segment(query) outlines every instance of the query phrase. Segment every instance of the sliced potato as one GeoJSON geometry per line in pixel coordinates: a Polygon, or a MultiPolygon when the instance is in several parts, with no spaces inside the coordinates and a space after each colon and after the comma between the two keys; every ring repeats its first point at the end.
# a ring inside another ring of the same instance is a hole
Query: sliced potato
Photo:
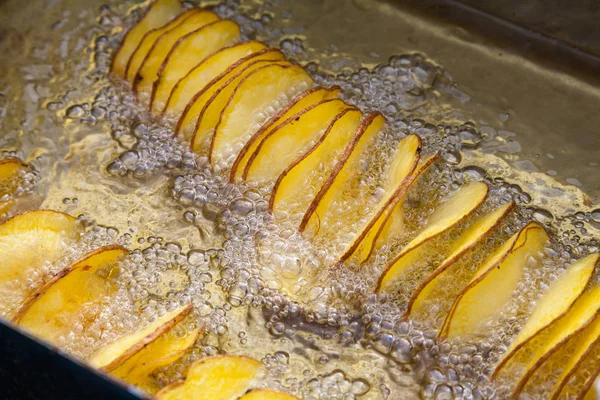
{"type": "Polygon", "coordinates": [[[2,291],[3,295],[9,297],[1,300],[0,316],[12,319],[22,304],[31,290],[23,283],[29,275],[39,271],[43,266],[57,261],[66,255],[67,246],[79,237],[82,229],[76,218],[59,212],[47,210],[25,212],[0,224],[0,257],[2,261],[0,268],[0,288],[7,289],[2,291]],[[9,287],[19,289],[9,291],[9,287]]]}
{"type": "Polygon", "coordinates": [[[596,265],[600,262],[600,254],[591,254],[570,266],[548,289],[538,301],[535,307],[520,332],[512,342],[510,346],[499,361],[499,365],[506,363],[511,357],[533,337],[539,332],[546,328],[556,320],[564,315],[570,308],[573,303],[583,292],[590,282],[596,265]]]}
{"type": "MultiPolygon", "coordinates": [[[[90,253],[86,257],[67,267],[60,272],[52,279],[31,295],[16,316],[14,322],[47,342],[54,343],[61,337],[67,335],[73,328],[73,324],[81,318],[80,312],[84,305],[98,304],[105,297],[112,295],[116,291],[116,286],[112,278],[119,272],[118,261],[127,254],[127,250],[120,246],[114,245],[104,247],[90,253]]],[[[97,315],[85,315],[86,322],[93,320],[97,315]]]]}
{"type": "Polygon", "coordinates": [[[580,393],[575,400],[597,400],[600,394],[598,389],[600,386],[600,364],[597,369],[593,372],[589,379],[586,382],[580,393]]]}
{"type": "Polygon", "coordinates": [[[358,162],[368,147],[373,141],[376,136],[383,128],[385,124],[385,119],[380,113],[371,113],[364,119],[340,158],[306,211],[300,224],[299,231],[304,233],[307,229],[317,235],[325,234],[319,227],[319,218],[328,214],[337,198],[344,190],[351,178],[357,175],[360,167],[358,162]]]}
{"type": "MultiPolygon", "coordinates": [[[[592,353],[592,351],[600,345],[600,318],[597,317],[578,334],[574,338],[577,342],[575,347],[566,358],[566,364],[561,365],[562,370],[560,374],[549,398],[553,400],[558,399],[561,393],[572,377],[576,374],[586,358],[592,353]]],[[[564,351],[564,346],[557,351],[564,351]]]]}
{"type": "Polygon", "coordinates": [[[406,197],[411,189],[417,184],[423,175],[440,157],[440,153],[435,153],[420,161],[416,171],[411,175],[410,180],[407,184],[406,190],[401,193],[383,214],[369,233],[369,235],[365,240],[371,241],[369,254],[363,259],[366,261],[370,257],[374,250],[381,247],[390,240],[391,237],[404,231],[405,222],[404,213],[404,204],[406,197]]]}
{"type": "Polygon", "coordinates": [[[518,362],[513,361],[518,357],[511,357],[506,363],[498,364],[491,377],[494,380],[500,371],[509,368],[512,376],[517,375],[514,367],[517,363],[520,367],[524,367],[524,373],[520,378],[514,390],[515,397],[522,391],[535,372],[553,355],[560,351],[568,341],[588,329],[589,335],[597,335],[600,330],[600,318],[598,314],[600,310],[600,285],[596,285],[582,294],[572,305],[565,315],[561,317],[539,333],[534,345],[529,345],[532,341],[521,347],[520,352],[528,356],[518,362]]]}
{"type": "Polygon", "coordinates": [[[411,297],[408,303],[405,318],[415,314],[421,314],[425,301],[437,286],[440,276],[446,271],[465,254],[472,250],[486,238],[492,231],[496,229],[504,218],[511,212],[514,207],[514,202],[509,202],[484,216],[471,225],[452,245],[452,251],[431,274],[420,284],[411,297]]]}
{"type": "Polygon", "coordinates": [[[181,14],[175,19],[160,27],[151,30],[146,33],[128,61],[125,71],[125,78],[130,84],[134,83],[139,70],[146,57],[153,47],[156,41],[165,33],[178,26],[189,17],[194,14],[201,11],[197,8],[193,8],[181,14]]]}
{"type": "Polygon", "coordinates": [[[208,25],[181,38],[171,50],[158,71],[159,78],[155,83],[152,93],[150,110],[154,116],[160,114],[166,104],[173,89],[177,82],[185,76],[200,62],[220,49],[232,45],[240,39],[241,32],[238,24],[231,20],[222,20],[208,25]]]}
{"type": "Polygon", "coordinates": [[[374,238],[388,208],[392,207],[396,199],[404,197],[404,193],[408,190],[411,181],[410,178],[418,164],[422,147],[422,140],[418,135],[411,134],[401,140],[395,153],[390,163],[383,189],[384,196],[378,201],[373,214],[358,230],[358,235],[350,244],[340,257],[340,261],[345,261],[353,255],[355,255],[361,263],[365,261],[371,253],[374,238]]]}
{"type": "Polygon", "coordinates": [[[212,11],[200,10],[189,15],[178,25],[172,29],[162,34],[155,42],[143,61],[138,71],[133,84],[134,93],[138,94],[138,99],[149,102],[152,91],[154,82],[158,80],[161,67],[170,55],[174,47],[186,38],[186,36],[194,33],[203,28],[220,20],[218,16],[212,11]]]}
{"type": "Polygon", "coordinates": [[[166,333],[150,344],[144,349],[126,361],[120,366],[113,370],[111,374],[137,387],[147,393],[154,394],[160,389],[151,375],[156,369],[168,366],[178,359],[198,341],[203,331],[202,329],[196,329],[179,338],[171,332],[166,333]]]}
{"type": "Polygon", "coordinates": [[[204,358],[191,365],[185,380],[168,386],[156,394],[158,400],[228,400],[235,399],[243,394],[251,387],[253,383],[258,381],[265,372],[263,364],[253,358],[225,355],[204,358]]]}
{"type": "Polygon", "coordinates": [[[274,65],[288,66],[292,64],[284,60],[275,60],[279,57],[283,58],[283,54],[278,51],[270,51],[243,65],[231,71],[232,75],[227,77],[227,80],[221,81],[206,90],[198,97],[194,99],[191,107],[185,111],[180,120],[184,119],[183,125],[184,129],[197,117],[193,130],[191,145],[192,151],[201,154],[208,154],[210,149],[210,145],[215,128],[219,122],[223,111],[239,83],[249,75],[255,71],[266,66],[274,65]],[[198,114],[194,117],[196,110],[199,110],[198,114]]]}
{"type": "Polygon", "coordinates": [[[530,223],[513,236],[482,263],[467,286],[458,296],[444,322],[440,335],[450,338],[469,335],[476,333],[484,322],[495,315],[511,298],[520,278],[529,257],[537,255],[550,238],[543,227],[536,223],[530,223]]]}
{"type": "Polygon", "coordinates": [[[229,167],[243,146],[265,121],[265,116],[270,109],[276,112],[290,102],[296,95],[312,86],[313,82],[309,74],[300,67],[293,65],[273,65],[260,68],[248,75],[238,84],[223,111],[213,133],[209,153],[209,160],[213,166],[226,161],[229,167]]]}
{"type": "MultiPolygon", "coordinates": [[[[27,168],[28,167],[16,158],[7,158],[0,161],[0,197],[3,197],[9,194],[12,194],[16,188],[18,183],[19,172],[27,168]]],[[[9,197],[8,199],[0,201],[0,214],[6,213],[15,203],[13,199],[9,197]]]]}
{"type": "Polygon", "coordinates": [[[322,101],[339,97],[341,90],[337,85],[331,88],[315,87],[303,92],[294,98],[294,100],[287,105],[280,111],[261,126],[244,145],[233,164],[230,173],[230,183],[240,182],[248,161],[260,143],[263,137],[269,133],[274,128],[301,111],[313,105],[322,101]]]}
{"type": "Polygon", "coordinates": [[[111,71],[115,74],[121,77],[125,77],[125,69],[131,56],[138,46],[145,34],[151,30],[159,27],[167,23],[174,18],[183,10],[180,0],[156,0],[150,7],[145,15],[125,36],[122,43],[113,60],[111,71]]]}
{"type": "Polygon", "coordinates": [[[238,400],[299,400],[298,398],[289,394],[281,392],[264,389],[252,389],[238,400]]]}
{"type": "Polygon", "coordinates": [[[161,113],[171,117],[180,116],[186,106],[196,94],[220,78],[231,66],[236,65],[249,57],[267,49],[265,44],[257,41],[251,41],[230,46],[220,50],[208,57],[197,65],[176,84],[169,96],[167,103],[161,113]]]}
{"type": "Polygon", "coordinates": [[[307,147],[326,131],[339,114],[350,108],[346,103],[339,99],[330,99],[313,105],[297,114],[273,129],[264,137],[247,163],[243,178],[247,181],[273,181],[299,156],[306,152],[307,147]]]}
{"type": "MultiPolygon", "coordinates": [[[[289,210],[292,204],[297,204],[301,198],[306,199],[306,208],[316,192],[310,192],[311,187],[310,177],[323,165],[333,164],[360,125],[362,114],[358,109],[346,109],[335,118],[317,142],[304,154],[299,157],[280,174],[273,188],[269,203],[270,210],[289,210]]],[[[304,204],[298,207],[303,208],[304,204]]]]}
{"type": "MultiPolygon", "coordinates": [[[[109,372],[122,365],[126,361],[141,351],[146,349],[151,344],[181,321],[193,311],[192,305],[188,304],[168,313],[152,322],[140,330],[121,337],[96,351],[88,360],[91,366],[109,372]]],[[[164,350],[159,347],[158,350],[164,350]]],[[[172,352],[168,351],[166,355],[172,352]]]]}
{"type": "Polygon", "coordinates": [[[419,234],[406,245],[399,254],[388,266],[379,279],[376,289],[376,291],[385,290],[393,283],[411,266],[414,265],[414,253],[409,257],[404,257],[422,247],[429,241],[450,229],[473,213],[485,200],[489,190],[487,185],[482,182],[473,182],[464,185],[453,194],[447,201],[436,208],[429,218],[426,224],[419,234]]]}

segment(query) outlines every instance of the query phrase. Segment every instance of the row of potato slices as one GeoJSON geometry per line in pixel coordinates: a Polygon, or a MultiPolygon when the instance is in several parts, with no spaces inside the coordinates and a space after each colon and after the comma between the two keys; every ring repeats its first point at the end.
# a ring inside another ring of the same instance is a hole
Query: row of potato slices
{"type": "MultiPolygon", "coordinates": [[[[119,245],[110,245],[92,251],[79,260],[64,268],[38,287],[31,290],[23,289],[21,293],[11,292],[11,296],[16,296],[20,304],[18,308],[2,316],[44,341],[55,344],[72,330],[76,322],[86,325],[96,319],[96,314],[84,315],[83,309],[101,304],[114,295],[117,289],[114,279],[119,273],[119,263],[129,252],[119,245]]],[[[151,376],[152,372],[176,361],[194,345],[202,334],[203,330],[199,328],[191,330],[177,327],[194,311],[192,305],[188,304],[158,318],[140,330],[123,336],[96,351],[88,360],[89,364],[131,384],[150,394],[156,393],[159,389],[151,376]]],[[[64,257],[67,246],[77,240],[82,232],[82,228],[75,217],[48,209],[23,213],[8,220],[0,225],[0,252],[4,261],[0,267],[0,288],[17,281],[24,282],[28,274],[64,257]]],[[[191,366],[185,383],[177,383],[162,390],[157,397],[168,399],[198,398],[215,399],[252,399],[256,398],[285,400],[295,398],[287,394],[266,390],[257,390],[244,394],[260,376],[263,368],[260,362],[245,357],[221,356],[202,360],[191,366]]]]}

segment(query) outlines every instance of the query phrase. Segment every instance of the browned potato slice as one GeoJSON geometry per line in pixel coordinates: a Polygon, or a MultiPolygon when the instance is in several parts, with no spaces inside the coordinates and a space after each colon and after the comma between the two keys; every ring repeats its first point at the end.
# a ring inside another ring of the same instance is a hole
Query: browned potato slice
{"type": "Polygon", "coordinates": [[[401,252],[389,265],[380,277],[375,291],[385,290],[399,278],[408,268],[414,264],[414,258],[419,257],[420,253],[424,248],[424,244],[450,229],[473,213],[486,199],[488,192],[488,188],[486,184],[482,182],[473,182],[465,185],[459,189],[444,203],[437,208],[431,215],[421,232],[404,247],[401,252]]]}
{"type": "Polygon", "coordinates": [[[133,84],[140,68],[146,57],[153,47],[156,41],[165,33],[178,26],[189,17],[194,14],[200,12],[200,10],[196,8],[187,11],[181,14],[176,18],[165,25],[151,30],[145,34],[143,38],[133,53],[127,64],[125,72],[125,79],[131,84],[133,84]]]}
{"type": "Polygon", "coordinates": [[[309,74],[296,65],[270,65],[258,69],[247,76],[238,84],[223,111],[213,133],[209,153],[209,160],[213,166],[220,170],[230,167],[243,146],[265,121],[270,109],[274,113],[283,108],[299,93],[312,86],[313,82],[309,74]]]}
{"type": "Polygon", "coordinates": [[[273,129],[263,138],[253,154],[248,161],[243,178],[247,181],[271,181],[276,179],[295,159],[306,151],[307,146],[318,138],[336,118],[339,114],[351,107],[339,99],[331,99],[313,105],[297,114],[273,129]]]}
{"type": "Polygon", "coordinates": [[[263,364],[256,360],[246,357],[224,355],[204,358],[191,365],[184,381],[175,383],[161,390],[156,396],[158,400],[228,400],[235,399],[244,394],[256,381],[256,384],[265,372],[263,364]]]}
{"type": "Polygon", "coordinates": [[[415,170],[419,161],[422,148],[422,141],[419,136],[412,134],[402,139],[390,163],[383,189],[384,196],[378,201],[373,214],[358,230],[358,235],[350,244],[340,257],[340,261],[345,261],[353,255],[355,255],[361,263],[367,260],[371,252],[374,240],[380,225],[385,219],[386,210],[394,205],[396,199],[403,197],[411,182],[411,176],[415,170]]]}
{"type": "Polygon", "coordinates": [[[252,54],[238,61],[206,85],[190,99],[178,120],[175,132],[176,135],[182,133],[186,135],[193,133],[194,135],[208,138],[209,134],[198,133],[201,128],[199,125],[204,116],[210,119],[210,126],[215,127],[221,112],[233,90],[237,84],[250,70],[249,68],[256,68],[261,65],[266,65],[265,61],[277,62],[278,61],[284,61],[284,55],[279,50],[268,48],[252,54]],[[225,101],[217,100],[216,102],[221,108],[217,111],[212,111],[207,108],[212,107],[217,107],[211,103],[220,95],[224,97],[225,101]],[[227,95],[226,93],[220,94],[225,91],[232,91],[227,95]]]}
{"type": "Polygon", "coordinates": [[[421,313],[424,303],[427,298],[437,286],[440,276],[444,273],[467,252],[471,251],[499,226],[502,220],[511,212],[514,207],[514,202],[509,202],[484,216],[474,223],[453,243],[451,252],[441,263],[419,286],[415,291],[409,300],[405,317],[406,319],[412,315],[421,313]]]}
{"type": "Polygon", "coordinates": [[[316,193],[313,189],[311,176],[330,171],[320,171],[320,166],[332,164],[341,153],[358,127],[362,118],[362,113],[355,109],[347,109],[338,115],[330,124],[323,135],[319,139],[307,152],[299,157],[280,174],[273,188],[269,204],[270,210],[288,210],[295,204],[302,209],[306,208],[316,193]]]}
{"type": "MultiPolygon", "coordinates": [[[[67,254],[67,246],[79,237],[82,230],[76,218],[63,213],[47,210],[25,212],[0,224],[0,257],[2,261],[0,268],[0,291],[2,295],[0,303],[0,316],[9,319],[13,318],[31,291],[24,281],[30,276],[37,273],[41,274],[41,268],[48,263],[52,263],[57,261],[67,254]]],[[[48,278],[42,274],[41,279],[48,278]]]]}
{"type": "Polygon", "coordinates": [[[300,400],[296,397],[286,393],[269,390],[263,389],[252,389],[238,400],[300,400]]]}
{"type": "MultiPolygon", "coordinates": [[[[184,124],[189,125],[192,119],[193,112],[200,109],[194,128],[191,144],[192,151],[201,154],[209,154],[210,145],[215,128],[219,122],[223,111],[239,83],[249,75],[259,69],[271,65],[276,65],[287,66],[292,65],[287,61],[275,61],[262,58],[268,54],[256,57],[260,59],[248,63],[242,66],[226,81],[218,83],[217,87],[211,87],[194,100],[194,103],[187,114],[181,117],[187,120],[184,124]]],[[[277,50],[273,56],[281,53],[277,50]]]]}
{"type": "Polygon", "coordinates": [[[164,334],[170,330],[193,311],[192,305],[188,304],[170,312],[150,323],[140,330],[121,337],[96,351],[88,360],[93,367],[109,372],[120,366],[130,358],[146,348],[164,334]]]}
{"type": "Polygon", "coordinates": [[[302,110],[322,101],[339,97],[340,88],[336,86],[331,88],[316,87],[308,90],[300,94],[290,103],[260,127],[245,144],[233,164],[230,174],[230,182],[232,183],[241,181],[243,173],[245,170],[247,162],[254,152],[264,136],[268,134],[272,129],[295,115],[302,110]]]}
{"type": "MultiPolygon", "coordinates": [[[[119,260],[127,254],[127,250],[119,246],[114,245],[101,248],[89,254],[79,261],[65,268],[51,280],[30,296],[16,316],[14,322],[44,340],[54,344],[59,338],[68,334],[79,316],[80,310],[86,305],[96,304],[114,293],[116,286],[112,279],[119,271],[117,264],[119,260]]],[[[87,315],[88,320],[93,320],[97,315],[87,315]]]]}
{"type": "Polygon", "coordinates": [[[318,228],[319,225],[318,216],[324,216],[329,213],[338,195],[343,192],[348,183],[352,177],[357,175],[360,167],[358,162],[369,145],[385,125],[385,119],[380,113],[370,113],[363,121],[342,155],[318,192],[304,215],[299,227],[300,232],[304,232],[309,228],[315,234],[327,236],[323,229],[318,228]]]}
{"type": "Polygon", "coordinates": [[[111,71],[119,76],[124,77],[125,69],[130,58],[146,33],[151,30],[159,27],[167,23],[182,11],[182,5],[179,0],[158,0],[152,4],[142,20],[135,25],[126,35],[122,43],[113,60],[111,71]]]}
{"type": "Polygon", "coordinates": [[[459,295],[455,301],[442,327],[440,335],[450,338],[469,335],[476,333],[485,321],[494,317],[497,313],[510,299],[519,281],[528,258],[537,255],[550,238],[543,227],[536,223],[530,223],[506,242],[489,257],[483,263],[476,271],[469,284],[459,295]]]}
{"type": "Polygon", "coordinates": [[[181,115],[187,105],[196,94],[219,78],[233,65],[235,65],[248,57],[266,49],[266,45],[260,42],[255,41],[251,41],[234,45],[220,50],[203,60],[179,81],[174,87],[169,96],[167,103],[161,113],[171,118],[181,115]]]}
{"type": "Polygon", "coordinates": [[[192,34],[209,25],[219,21],[219,17],[211,11],[200,10],[187,15],[182,22],[172,29],[162,34],[155,42],[143,61],[138,71],[133,84],[133,89],[138,95],[138,99],[145,103],[150,101],[152,91],[154,82],[158,80],[161,67],[170,55],[174,47],[188,35],[192,34]]]}
{"type": "Polygon", "coordinates": [[[172,90],[179,80],[185,76],[200,62],[220,49],[231,45],[239,40],[241,33],[239,25],[231,20],[222,20],[206,26],[181,38],[172,49],[161,66],[158,72],[159,77],[154,86],[151,99],[151,110],[154,115],[158,115],[166,105],[172,90]]]}

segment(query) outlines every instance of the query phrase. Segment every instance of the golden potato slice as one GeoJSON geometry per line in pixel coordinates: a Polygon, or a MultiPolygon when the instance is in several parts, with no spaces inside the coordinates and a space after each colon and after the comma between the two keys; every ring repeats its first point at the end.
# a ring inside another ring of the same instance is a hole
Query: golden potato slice
{"type": "Polygon", "coordinates": [[[524,374],[519,380],[514,391],[515,397],[522,391],[535,372],[553,355],[562,350],[565,344],[572,338],[576,337],[584,342],[589,342],[600,333],[600,318],[598,314],[600,310],[600,285],[596,285],[582,294],[572,305],[565,315],[558,319],[545,329],[538,333],[540,340],[536,340],[534,345],[525,344],[520,352],[527,354],[526,358],[515,362],[516,357],[512,357],[502,364],[498,364],[491,377],[493,380],[501,370],[509,369],[512,377],[518,375],[514,365],[519,365],[519,371],[524,369],[524,374]],[[580,336],[581,332],[585,335],[580,336]]]}
{"type": "Polygon", "coordinates": [[[598,367],[592,374],[585,384],[580,393],[575,400],[597,400],[598,398],[599,392],[597,388],[600,387],[599,383],[600,371],[600,364],[598,367]]]}
{"type": "Polygon", "coordinates": [[[238,400],[299,400],[298,398],[289,394],[281,392],[263,389],[252,389],[238,400]]]}
{"type": "Polygon", "coordinates": [[[418,167],[411,176],[406,189],[402,194],[395,199],[393,203],[384,213],[372,229],[374,233],[370,233],[368,239],[372,241],[370,251],[366,258],[367,259],[370,257],[374,250],[380,248],[389,241],[394,236],[404,231],[405,222],[404,213],[404,202],[408,193],[419,181],[423,175],[440,157],[440,153],[436,153],[424,159],[420,160],[418,167]]]}
{"type": "Polygon", "coordinates": [[[313,105],[322,101],[339,97],[341,90],[337,85],[331,88],[315,87],[303,92],[294,98],[294,100],[287,105],[280,111],[261,126],[244,145],[233,164],[230,173],[230,183],[240,182],[248,161],[260,143],[263,137],[269,133],[272,129],[301,111],[313,105]]]}
{"type": "Polygon", "coordinates": [[[536,223],[530,223],[520,231],[511,237],[508,241],[485,260],[475,273],[467,287],[458,295],[441,329],[440,336],[451,338],[469,335],[476,333],[485,321],[495,316],[500,309],[511,299],[529,257],[536,256],[550,238],[543,227],[536,223]]]}
{"type": "Polygon", "coordinates": [[[248,161],[243,177],[247,181],[273,181],[299,156],[305,153],[307,147],[326,131],[340,113],[351,108],[340,99],[330,99],[313,105],[297,114],[273,129],[265,135],[248,161]]]}
{"type": "Polygon", "coordinates": [[[253,358],[225,355],[203,358],[191,365],[185,380],[168,386],[157,393],[156,398],[160,400],[228,400],[235,399],[242,395],[251,387],[253,383],[258,381],[265,372],[263,364],[253,358]]]}
{"type": "Polygon", "coordinates": [[[452,245],[452,251],[431,274],[420,284],[411,297],[408,303],[405,318],[421,313],[424,305],[425,301],[437,286],[440,276],[466,253],[471,251],[495,230],[506,216],[512,211],[515,205],[514,202],[509,202],[484,216],[468,227],[452,245]]]}
{"type": "Polygon", "coordinates": [[[213,133],[209,153],[209,160],[213,166],[225,162],[229,168],[243,146],[265,121],[265,116],[268,117],[269,109],[276,112],[292,101],[295,96],[313,85],[313,81],[309,74],[300,67],[295,65],[270,65],[258,69],[247,76],[238,84],[223,110],[213,133]]]}
{"type": "Polygon", "coordinates": [[[124,77],[126,67],[131,56],[138,46],[145,34],[151,30],[159,27],[167,23],[178,15],[183,10],[180,0],[156,0],[150,7],[143,18],[125,35],[124,39],[113,60],[111,71],[118,76],[124,77]]]}
{"type": "MultiPolygon", "coordinates": [[[[362,113],[355,109],[346,109],[334,119],[320,138],[307,152],[299,157],[280,174],[273,188],[269,203],[269,210],[289,210],[292,205],[299,203],[301,199],[306,199],[306,208],[317,191],[310,191],[313,187],[310,177],[316,173],[322,165],[332,164],[342,152],[345,147],[360,124],[362,113]]],[[[304,204],[299,206],[304,209],[304,204]]]]}
{"type": "Polygon", "coordinates": [[[212,11],[201,10],[188,15],[181,23],[172,29],[162,34],[155,42],[143,61],[138,71],[133,84],[134,92],[138,95],[138,99],[148,102],[150,99],[154,83],[158,80],[160,71],[164,63],[171,55],[171,53],[175,46],[182,41],[189,35],[193,35],[203,28],[220,20],[218,16],[212,11]]]}
{"type": "Polygon", "coordinates": [[[380,113],[370,113],[362,122],[357,131],[345,149],[342,155],[331,172],[326,179],[320,190],[312,201],[304,215],[299,227],[299,232],[303,232],[309,229],[316,234],[327,236],[327,234],[318,228],[319,224],[318,218],[328,214],[337,198],[344,190],[351,178],[357,175],[360,167],[359,161],[366,149],[373,141],[376,136],[383,128],[385,124],[385,119],[380,113]]]}
{"type": "Polygon", "coordinates": [[[570,266],[548,289],[538,301],[527,321],[499,362],[499,364],[503,364],[534,336],[566,313],[570,308],[572,304],[583,292],[590,282],[595,268],[600,261],[600,254],[591,254],[570,266]]]}
{"type": "MultiPolygon", "coordinates": [[[[170,330],[193,311],[192,305],[188,304],[170,312],[150,323],[140,330],[121,337],[96,351],[88,360],[91,366],[109,372],[120,366],[126,361],[141,351],[146,349],[162,335],[170,330]]],[[[168,351],[163,356],[168,355],[172,351],[168,351]]],[[[164,350],[159,347],[157,349],[162,352],[164,350]]]]}
{"type": "Polygon", "coordinates": [[[393,283],[411,266],[414,265],[415,258],[424,247],[425,243],[450,229],[473,213],[485,200],[489,190],[487,185],[482,182],[473,182],[464,185],[453,194],[447,201],[436,208],[419,234],[406,245],[399,254],[388,266],[379,279],[376,289],[376,291],[385,290],[393,283]]]}
{"type": "Polygon", "coordinates": [[[270,57],[277,58],[282,54],[278,51],[270,51],[262,55],[256,57],[257,59],[243,65],[231,71],[232,75],[226,80],[220,81],[206,90],[193,100],[191,107],[187,108],[180,120],[184,133],[188,131],[188,127],[192,124],[193,120],[196,119],[191,140],[191,150],[199,154],[208,154],[214,130],[219,121],[223,111],[238,84],[245,78],[256,70],[269,65],[278,65],[287,66],[291,65],[288,61],[280,60],[269,60],[270,57]]]}
{"type": "Polygon", "coordinates": [[[195,329],[181,338],[171,332],[166,333],[150,344],[144,349],[126,361],[120,366],[113,370],[111,374],[137,387],[145,392],[153,395],[160,389],[151,375],[156,369],[168,366],[178,359],[198,341],[203,331],[202,329],[195,329]]]}
{"type": "MultiPolygon", "coordinates": [[[[0,257],[2,261],[0,268],[0,293],[2,297],[0,304],[0,316],[9,319],[13,317],[31,291],[24,281],[33,274],[40,273],[41,268],[46,265],[57,261],[66,255],[67,246],[79,237],[82,229],[76,218],[63,213],[47,210],[25,212],[10,219],[0,225],[0,257]]],[[[46,276],[41,276],[42,280],[46,276]]]]}
{"type": "MultiPolygon", "coordinates": [[[[13,193],[17,186],[18,182],[19,172],[27,168],[28,167],[16,158],[7,158],[0,161],[0,197],[2,197],[13,193]]],[[[4,214],[6,212],[14,205],[14,201],[11,197],[6,200],[0,201],[0,214],[4,214]]]]}
{"type": "Polygon", "coordinates": [[[222,77],[222,76],[230,67],[246,60],[249,56],[254,55],[266,49],[266,45],[257,41],[251,41],[234,45],[220,50],[203,60],[187,74],[177,82],[169,96],[167,103],[161,113],[169,117],[180,116],[186,106],[196,94],[222,77]]]}
{"type": "MultiPolygon", "coordinates": [[[[268,48],[243,58],[231,66],[199,91],[190,99],[178,120],[175,132],[176,135],[182,133],[187,135],[192,133],[197,136],[203,136],[198,133],[200,120],[205,116],[210,119],[211,125],[214,127],[218,121],[221,112],[237,83],[242,79],[244,72],[249,73],[248,68],[256,68],[261,65],[266,65],[265,61],[284,61],[284,55],[277,49],[268,48]],[[223,94],[224,101],[220,99],[212,106],[213,102],[220,94],[223,90],[230,90],[229,95],[223,94]],[[217,111],[211,111],[207,107],[216,107],[217,103],[221,108],[217,111]]],[[[210,137],[207,133],[206,138],[210,137]]]]}
{"type": "Polygon", "coordinates": [[[408,190],[411,180],[411,176],[417,167],[422,149],[422,140],[418,135],[411,134],[401,140],[395,153],[391,161],[384,184],[383,191],[384,194],[375,207],[373,214],[358,230],[358,235],[350,244],[340,257],[339,261],[345,261],[353,255],[355,255],[361,263],[365,261],[371,253],[373,242],[379,227],[384,218],[387,209],[393,206],[394,201],[399,198],[404,197],[404,193],[408,190]]]}
{"type": "MultiPolygon", "coordinates": [[[[592,352],[596,348],[600,345],[600,318],[596,317],[593,321],[574,337],[577,341],[576,347],[569,354],[566,358],[566,364],[561,365],[562,371],[558,378],[550,396],[551,399],[558,399],[561,393],[570,380],[578,371],[583,362],[592,352]]],[[[565,351],[563,346],[557,352],[565,351]]],[[[534,371],[531,376],[535,373],[534,371]]]]}
{"type": "MultiPolygon", "coordinates": [[[[14,322],[47,342],[54,343],[61,337],[66,335],[73,329],[73,325],[82,315],[78,315],[84,306],[100,303],[104,298],[113,294],[117,287],[112,278],[119,272],[118,261],[127,254],[127,250],[118,245],[106,246],[88,254],[84,258],[65,268],[33,294],[29,298],[15,317],[14,322]]],[[[93,320],[97,315],[85,315],[87,321],[93,320]]]]}
{"type": "Polygon", "coordinates": [[[164,108],[175,85],[195,67],[200,62],[220,49],[231,45],[239,40],[241,33],[239,25],[231,20],[221,20],[182,37],[171,50],[157,73],[159,77],[154,86],[151,99],[151,110],[153,115],[158,115],[164,108]]]}
{"type": "Polygon", "coordinates": [[[146,33],[128,61],[125,71],[125,78],[129,83],[133,84],[140,68],[146,57],[153,47],[156,41],[165,33],[178,26],[190,16],[201,11],[199,8],[193,8],[181,14],[175,19],[160,27],[151,30],[146,33]]]}

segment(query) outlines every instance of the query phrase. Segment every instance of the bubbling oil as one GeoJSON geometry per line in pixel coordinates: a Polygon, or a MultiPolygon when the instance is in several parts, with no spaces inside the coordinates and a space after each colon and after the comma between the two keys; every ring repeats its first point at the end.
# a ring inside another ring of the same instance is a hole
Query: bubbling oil
{"type": "MultiPolygon", "coordinates": [[[[236,19],[246,37],[280,46],[284,53],[306,67],[320,86],[341,86],[344,100],[366,111],[382,111],[388,123],[360,164],[365,165],[334,212],[342,217],[356,206],[357,193],[369,206],[350,224],[338,224],[341,234],[321,240],[308,240],[297,232],[298,212],[269,214],[270,185],[233,185],[209,167],[207,160],[190,152],[188,144],[173,137],[171,125],[151,120],[125,85],[108,79],[111,55],[126,31],[140,18],[141,8],[129,12],[129,2],[102,6],[98,15],[82,14],[79,30],[66,23],[57,45],[86,54],[60,70],[54,84],[55,93],[45,97],[43,111],[30,111],[27,120],[42,119],[45,127],[60,126],[48,141],[58,148],[56,158],[32,157],[39,171],[25,178],[21,198],[40,190],[42,205],[78,214],[86,231],[76,243],[65,243],[66,257],[28,276],[27,287],[34,288],[89,251],[117,242],[132,251],[119,265],[118,292],[92,310],[82,310],[80,321],[96,313],[91,325],[76,324],[58,345],[76,357],[85,358],[101,346],[188,302],[194,304],[194,314],[178,326],[176,335],[203,325],[207,334],[191,351],[172,365],[155,372],[156,383],[161,387],[182,377],[187,365],[200,357],[222,353],[245,354],[262,360],[270,374],[263,386],[284,389],[305,399],[504,398],[512,382],[491,385],[487,379],[493,366],[522,325],[538,297],[571,261],[599,248],[590,233],[600,221],[599,210],[575,211],[559,220],[512,180],[465,161],[465,154],[482,150],[490,134],[444,102],[445,95],[467,101],[469,96],[459,91],[449,73],[421,54],[398,55],[376,68],[343,69],[339,74],[324,69],[308,58],[301,38],[280,38],[290,33],[269,29],[269,21],[286,13],[270,4],[225,1],[213,8],[223,17],[236,19]],[[465,285],[479,263],[504,240],[533,218],[561,234],[535,259],[529,261],[513,299],[501,310],[499,319],[488,322],[479,336],[469,339],[437,340],[438,328],[456,293],[457,281],[465,285]],[[412,132],[422,136],[426,152],[440,151],[445,161],[434,166],[408,194],[405,203],[405,230],[376,249],[370,261],[361,267],[351,260],[343,265],[336,264],[335,251],[345,247],[374,204],[391,155],[399,140],[412,132]],[[413,267],[387,294],[373,294],[377,278],[389,262],[426,222],[432,211],[461,185],[471,181],[485,181],[492,190],[481,210],[429,244],[437,254],[413,267]],[[405,320],[406,303],[418,283],[450,250],[449,244],[479,216],[513,199],[520,206],[494,233],[453,267],[452,280],[442,277],[435,293],[441,300],[427,304],[422,318],[405,320]],[[72,186],[80,189],[66,199],[64,192],[72,186]],[[53,173],[38,177],[47,166],[53,166],[53,173]],[[116,227],[102,227],[96,220],[116,227]]],[[[528,394],[532,399],[547,391],[556,371],[547,371],[548,378],[528,394]]]]}

